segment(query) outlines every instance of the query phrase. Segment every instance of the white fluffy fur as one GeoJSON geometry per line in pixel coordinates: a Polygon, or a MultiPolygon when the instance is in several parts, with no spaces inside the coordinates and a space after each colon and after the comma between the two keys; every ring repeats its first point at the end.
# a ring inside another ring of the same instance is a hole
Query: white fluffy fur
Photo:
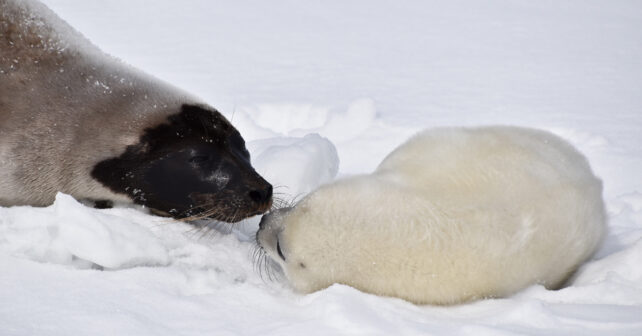
{"type": "Polygon", "coordinates": [[[600,180],[593,175],[586,159],[569,144],[548,132],[514,127],[484,127],[471,129],[453,128],[429,130],[417,135],[391,153],[372,174],[345,179],[323,187],[312,193],[291,210],[268,217],[265,226],[259,233],[259,241],[281,265],[294,288],[302,292],[312,292],[336,283],[343,283],[370,293],[399,297],[416,303],[453,304],[481,298],[506,296],[535,283],[554,288],[562,285],[572,272],[595,251],[605,232],[605,214],[600,180]],[[276,237],[287,262],[280,259],[276,251],[276,237]]]}

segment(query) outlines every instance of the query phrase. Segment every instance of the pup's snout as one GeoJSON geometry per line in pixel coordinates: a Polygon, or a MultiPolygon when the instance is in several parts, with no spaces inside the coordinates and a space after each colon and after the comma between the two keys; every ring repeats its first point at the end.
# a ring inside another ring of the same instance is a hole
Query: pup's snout
{"type": "Polygon", "coordinates": [[[294,208],[290,207],[285,207],[283,208],[277,209],[268,213],[263,215],[259,223],[259,231],[271,225],[274,228],[280,228],[282,225],[282,217],[294,208]]]}
{"type": "Polygon", "coordinates": [[[264,228],[269,220],[270,213],[269,213],[262,216],[260,221],[259,224],[259,230],[265,229],[264,228]]]}

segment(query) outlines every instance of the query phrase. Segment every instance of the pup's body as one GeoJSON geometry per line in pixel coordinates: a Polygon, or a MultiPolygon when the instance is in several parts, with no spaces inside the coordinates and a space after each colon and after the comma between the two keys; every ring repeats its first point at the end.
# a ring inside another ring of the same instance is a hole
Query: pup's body
{"type": "Polygon", "coordinates": [[[585,158],[566,142],[548,132],[512,127],[485,127],[469,129],[450,128],[425,131],[399,147],[384,160],[373,174],[348,178],[320,188],[291,209],[264,216],[257,239],[272,258],[279,262],[295,289],[304,292],[319,290],[333,283],[343,283],[370,293],[399,297],[416,303],[453,304],[480,298],[506,296],[535,283],[551,288],[558,287],[595,251],[605,232],[605,214],[601,182],[593,174],[585,158]]]}

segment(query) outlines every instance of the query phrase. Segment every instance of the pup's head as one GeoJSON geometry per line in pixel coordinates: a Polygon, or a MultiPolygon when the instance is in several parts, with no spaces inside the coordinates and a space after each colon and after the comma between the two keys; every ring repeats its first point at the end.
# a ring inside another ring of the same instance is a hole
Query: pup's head
{"type": "Polygon", "coordinates": [[[405,297],[397,289],[408,285],[408,274],[402,274],[408,253],[422,241],[414,232],[406,228],[407,223],[395,219],[404,209],[395,209],[404,202],[402,194],[395,194],[394,187],[374,176],[352,178],[322,187],[309,195],[294,207],[277,210],[263,216],[257,236],[257,242],[270,258],[280,265],[292,286],[298,291],[306,293],[322,289],[334,283],[346,284],[367,292],[405,297]]]}
{"type": "Polygon", "coordinates": [[[92,177],[116,193],[126,194],[136,203],[148,207],[158,214],[167,215],[177,218],[210,218],[227,222],[234,222],[268,211],[272,202],[272,186],[253,169],[245,143],[238,131],[216,110],[194,105],[183,105],[180,112],[169,117],[166,123],[145,130],[137,144],[129,146],[122,155],[99,162],[92,171],[92,177]]]}

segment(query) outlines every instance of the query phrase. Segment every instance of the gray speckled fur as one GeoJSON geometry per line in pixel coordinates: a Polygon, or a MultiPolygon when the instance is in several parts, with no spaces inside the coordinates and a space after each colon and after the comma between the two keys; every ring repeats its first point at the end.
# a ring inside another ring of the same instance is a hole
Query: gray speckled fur
{"type": "Polygon", "coordinates": [[[150,76],[140,73],[116,59],[104,54],[42,4],[29,0],[0,0],[0,205],[33,205],[40,206],[50,204],[58,191],[70,194],[80,199],[109,199],[129,202],[128,196],[115,194],[90,177],[90,172],[95,164],[109,157],[119,156],[127,146],[137,142],[144,129],[161,124],[169,114],[179,113],[181,104],[203,104],[199,100],[150,76]]]}

